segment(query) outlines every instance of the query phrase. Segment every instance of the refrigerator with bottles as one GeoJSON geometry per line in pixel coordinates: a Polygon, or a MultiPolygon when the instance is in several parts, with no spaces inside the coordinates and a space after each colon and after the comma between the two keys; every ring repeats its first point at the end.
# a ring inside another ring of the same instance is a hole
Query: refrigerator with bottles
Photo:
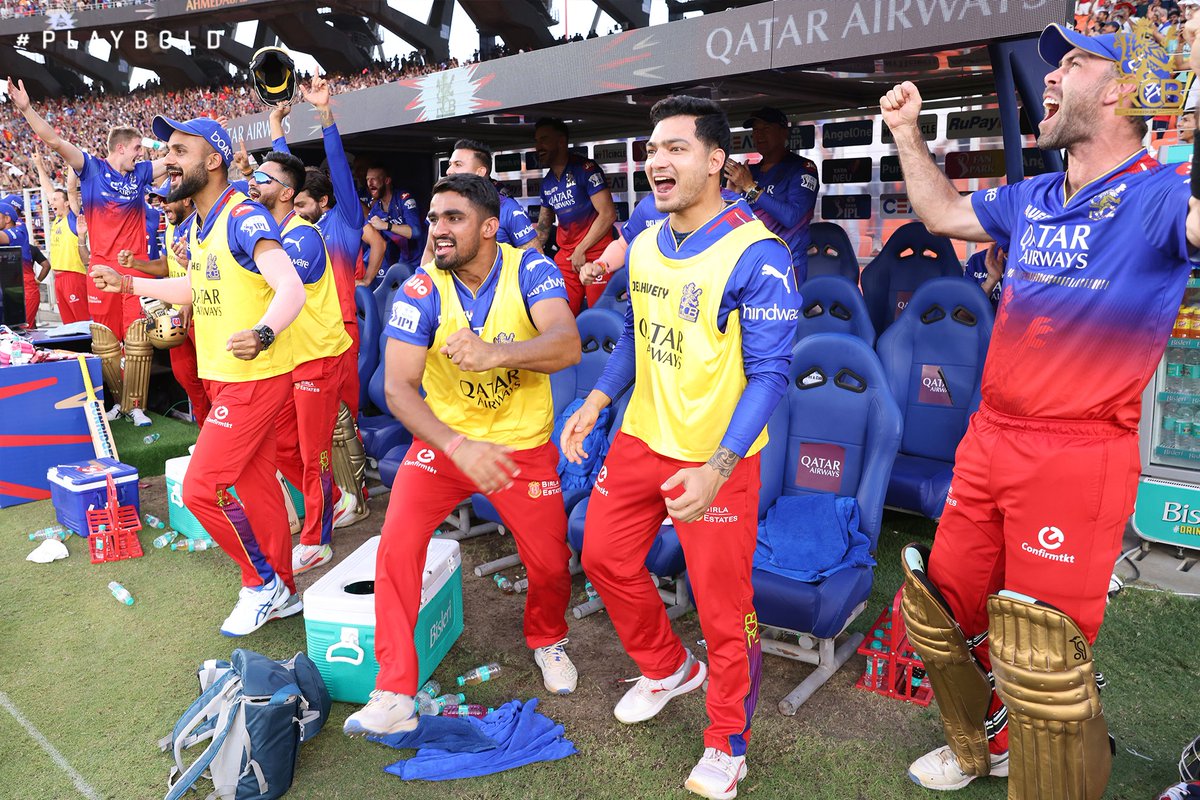
{"type": "Polygon", "coordinates": [[[1194,271],[1187,284],[1180,310],[1163,359],[1144,393],[1142,418],[1140,426],[1141,470],[1132,524],[1138,535],[1145,540],[1200,551],[1200,273],[1194,271]]]}

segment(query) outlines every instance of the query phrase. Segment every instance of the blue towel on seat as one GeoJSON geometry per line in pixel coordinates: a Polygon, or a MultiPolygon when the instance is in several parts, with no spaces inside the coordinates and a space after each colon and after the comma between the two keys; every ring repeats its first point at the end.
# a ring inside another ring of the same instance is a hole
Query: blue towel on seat
{"type": "MultiPolygon", "coordinates": [[[[611,413],[610,406],[601,411],[591,432],[585,437],[582,447],[589,455],[578,464],[572,463],[560,452],[557,470],[561,480],[561,485],[564,495],[573,490],[581,490],[581,496],[586,496],[595,482],[608,450],[608,420],[611,413]]],[[[575,399],[555,419],[551,439],[557,447],[566,422],[583,404],[583,399],[575,399]]]]}
{"type": "Polygon", "coordinates": [[[476,727],[470,724],[469,719],[425,715],[420,717],[416,729],[383,736],[370,736],[369,739],[396,749],[414,749],[419,750],[431,748],[458,753],[473,753],[496,749],[497,743],[476,727]]]}
{"type": "Polygon", "coordinates": [[[541,761],[557,760],[576,753],[573,743],[565,739],[563,726],[536,712],[538,700],[534,698],[526,702],[510,701],[482,719],[471,718],[466,721],[495,743],[495,749],[471,753],[428,748],[419,750],[413,758],[398,761],[385,768],[387,772],[408,780],[445,780],[486,775],[541,761]]]}
{"type": "Polygon", "coordinates": [[[805,582],[814,583],[845,569],[860,566],[872,566],[876,563],[870,556],[870,539],[859,530],[859,511],[856,499],[828,494],[781,496],[759,525],[758,540],[753,563],[753,567],[805,582]]]}

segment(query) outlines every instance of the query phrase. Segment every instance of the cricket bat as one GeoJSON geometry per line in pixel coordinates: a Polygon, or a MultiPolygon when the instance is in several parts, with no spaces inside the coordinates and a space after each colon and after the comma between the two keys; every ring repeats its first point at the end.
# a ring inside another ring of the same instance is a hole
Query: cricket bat
{"type": "Polygon", "coordinates": [[[84,405],[85,414],[96,457],[100,458],[104,457],[118,459],[115,443],[102,403],[98,399],[91,381],[87,363],[86,356],[81,354],[77,357],[79,362],[87,395],[87,399],[84,405]]]}

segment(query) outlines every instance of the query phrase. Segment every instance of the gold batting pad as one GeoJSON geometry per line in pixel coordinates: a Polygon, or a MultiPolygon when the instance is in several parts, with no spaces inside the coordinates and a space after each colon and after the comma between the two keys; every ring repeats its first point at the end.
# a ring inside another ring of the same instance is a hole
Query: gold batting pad
{"type": "Polygon", "coordinates": [[[1056,609],[1005,592],[989,597],[990,651],[996,691],[1008,709],[1010,754],[1009,800],[1101,800],[1110,775],[1112,755],[1095,676],[1091,646],[1075,622],[1056,609]]]}
{"type": "Polygon", "coordinates": [[[345,403],[341,403],[339,409],[332,442],[332,462],[333,480],[343,494],[355,497],[355,514],[365,514],[366,510],[363,495],[365,480],[366,454],[358,434],[356,425],[345,403]]]}
{"type": "Polygon", "coordinates": [[[121,397],[122,410],[128,412],[135,408],[145,409],[154,347],[147,334],[146,319],[136,319],[127,329],[125,341],[125,371],[123,391],[121,397]]]}
{"type": "Polygon", "coordinates": [[[964,772],[978,776],[987,776],[991,769],[985,725],[991,697],[991,686],[986,674],[971,653],[961,630],[943,601],[933,588],[925,571],[929,550],[922,545],[910,544],[901,552],[905,578],[901,608],[910,643],[923,660],[940,712],[945,738],[964,772]]]}
{"type": "Polygon", "coordinates": [[[92,352],[101,359],[103,381],[112,402],[121,402],[123,393],[123,382],[121,362],[122,352],[122,347],[112,330],[103,324],[92,322],[90,328],[92,339],[92,352]]]}

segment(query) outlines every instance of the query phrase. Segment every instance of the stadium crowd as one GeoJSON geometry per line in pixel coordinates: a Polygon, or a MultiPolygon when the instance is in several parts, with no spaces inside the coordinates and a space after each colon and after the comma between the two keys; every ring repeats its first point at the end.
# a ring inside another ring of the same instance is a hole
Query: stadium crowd
{"type": "Polygon", "coordinates": [[[1156,27],[1160,43],[1171,52],[1182,46],[1181,37],[1182,27],[1195,13],[1200,4],[1200,0],[1151,0],[1147,2],[1134,3],[1127,0],[1081,0],[1074,4],[1073,23],[1075,30],[1092,35],[1130,31],[1138,19],[1149,19],[1156,27]]]}
{"type": "Polygon", "coordinates": [[[36,16],[46,14],[51,10],[80,11],[96,9],[108,9],[132,5],[141,5],[151,0],[53,0],[53,2],[44,2],[40,0],[1,0],[0,5],[0,19],[19,17],[36,16]]]}

